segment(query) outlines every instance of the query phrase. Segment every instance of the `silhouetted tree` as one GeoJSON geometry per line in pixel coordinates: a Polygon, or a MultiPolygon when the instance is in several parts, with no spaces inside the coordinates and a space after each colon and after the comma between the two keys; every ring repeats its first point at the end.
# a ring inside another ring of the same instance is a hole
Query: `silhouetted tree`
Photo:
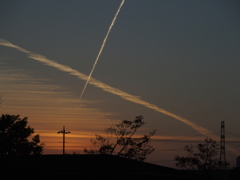
{"type": "Polygon", "coordinates": [[[7,115],[2,115],[0,118],[0,155],[38,155],[42,153],[44,145],[44,143],[40,143],[40,137],[39,135],[35,135],[32,139],[33,140],[29,141],[29,137],[34,133],[34,129],[29,126],[27,126],[28,122],[27,121],[27,117],[22,118],[22,119],[17,115],[11,115],[5,114],[7,115]]]}
{"type": "Polygon", "coordinates": [[[175,158],[175,161],[177,161],[176,166],[180,168],[184,168],[190,170],[213,170],[220,169],[223,164],[226,166],[230,165],[229,164],[228,162],[220,162],[217,158],[219,147],[219,146],[215,141],[210,138],[206,138],[205,141],[205,143],[199,144],[196,147],[196,151],[195,151],[193,146],[191,145],[186,145],[184,148],[184,150],[189,154],[185,157],[181,157],[177,155],[175,158]]]}
{"type": "Polygon", "coordinates": [[[155,131],[151,132],[150,133],[149,135],[145,135],[142,137],[133,137],[133,136],[141,126],[145,124],[143,121],[143,117],[141,116],[137,116],[134,121],[122,120],[121,123],[113,125],[112,127],[106,129],[106,133],[107,133],[106,137],[104,137],[100,135],[96,135],[96,139],[90,141],[93,145],[94,149],[89,150],[85,148],[84,152],[90,154],[112,154],[117,155],[121,157],[138,160],[141,161],[145,160],[147,155],[151,154],[154,150],[153,145],[152,147],[149,143],[151,138],[155,133],[155,131]]]}

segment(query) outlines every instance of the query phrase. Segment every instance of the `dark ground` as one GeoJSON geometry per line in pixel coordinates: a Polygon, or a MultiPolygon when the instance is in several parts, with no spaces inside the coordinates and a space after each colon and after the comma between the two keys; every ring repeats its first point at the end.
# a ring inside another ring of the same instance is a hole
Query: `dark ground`
{"type": "Polygon", "coordinates": [[[205,179],[234,180],[240,180],[240,169],[236,169],[227,171],[217,171],[213,173],[213,175],[207,177],[206,174],[200,171],[184,171],[156,165],[122,158],[116,156],[106,155],[42,155],[40,156],[0,156],[0,165],[1,177],[4,177],[8,179],[21,179],[46,180],[79,179],[90,180],[94,179],[113,180],[125,180],[132,179],[130,180],[155,179],[162,179],[167,180],[167,179],[190,180],[196,179],[197,180],[205,179]]]}

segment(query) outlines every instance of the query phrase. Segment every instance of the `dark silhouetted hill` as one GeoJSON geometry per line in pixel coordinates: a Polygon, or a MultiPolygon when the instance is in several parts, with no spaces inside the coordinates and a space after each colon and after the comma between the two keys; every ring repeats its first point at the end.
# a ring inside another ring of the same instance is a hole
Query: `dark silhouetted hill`
{"type": "Polygon", "coordinates": [[[132,179],[130,180],[155,179],[174,179],[183,180],[202,179],[198,173],[193,173],[189,171],[184,171],[170,168],[147,163],[128,159],[121,158],[117,156],[107,155],[41,155],[39,156],[0,156],[1,177],[5,177],[8,179],[31,179],[42,180],[55,179],[60,180],[65,179],[82,179],[87,180],[93,179],[116,180],[125,180],[132,179]]]}

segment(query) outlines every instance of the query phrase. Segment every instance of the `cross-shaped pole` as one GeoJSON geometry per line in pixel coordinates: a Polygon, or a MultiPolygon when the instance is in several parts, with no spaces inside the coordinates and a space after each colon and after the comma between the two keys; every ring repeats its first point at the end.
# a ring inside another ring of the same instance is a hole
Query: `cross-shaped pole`
{"type": "Polygon", "coordinates": [[[65,153],[65,134],[69,134],[70,132],[71,131],[66,131],[65,128],[65,126],[63,126],[63,130],[62,130],[57,133],[62,133],[63,135],[63,156],[65,153]]]}

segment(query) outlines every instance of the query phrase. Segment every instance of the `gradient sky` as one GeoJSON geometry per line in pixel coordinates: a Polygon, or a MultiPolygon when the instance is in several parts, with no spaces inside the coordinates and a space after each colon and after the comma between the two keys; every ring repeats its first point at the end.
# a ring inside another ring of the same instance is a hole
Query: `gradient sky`
{"type": "MultiPolygon", "coordinates": [[[[240,143],[229,142],[240,140],[239,128],[240,124],[240,76],[239,72],[240,64],[240,4],[238,0],[214,0],[210,1],[174,0],[169,1],[155,0],[126,0],[108,39],[92,77],[101,82],[137,97],[146,102],[168,111],[210,131],[209,137],[220,136],[220,122],[225,120],[226,132],[226,158],[234,167],[236,158],[240,153],[240,143]]],[[[175,168],[174,158],[176,154],[184,155],[183,146],[194,142],[186,142],[190,139],[203,141],[206,137],[187,124],[165,114],[158,112],[143,105],[134,103],[89,84],[80,102],[79,97],[86,81],[68,73],[29,58],[27,54],[10,47],[0,45],[0,94],[2,98],[0,113],[19,114],[23,117],[28,117],[29,124],[41,137],[41,141],[46,142],[44,153],[61,153],[61,135],[57,134],[64,124],[71,133],[67,138],[66,151],[70,153],[75,152],[82,153],[82,149],[91,145],[90,140],[97,133],[104,134],[104,129],[124,119],[133,120],[135,116],[142,115],[146,123],[139,134],[146,134],[156,129],[156,135],[153,144],[157,150],[145,161],[175,168]],[[160,141],[170,139],[175,141],[160,141]]],[[[86,75],[89,74],[110,24],[122,0],[54,0],[43,0],[39,1],[23,0],[2,0],[0,4],[0,39],[6,40],[30,52],[41,55],[60,64],[65,65],[86,75]]]]}

